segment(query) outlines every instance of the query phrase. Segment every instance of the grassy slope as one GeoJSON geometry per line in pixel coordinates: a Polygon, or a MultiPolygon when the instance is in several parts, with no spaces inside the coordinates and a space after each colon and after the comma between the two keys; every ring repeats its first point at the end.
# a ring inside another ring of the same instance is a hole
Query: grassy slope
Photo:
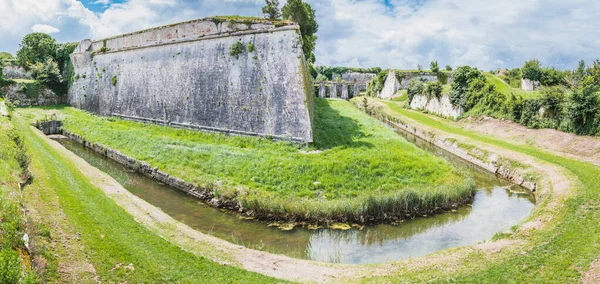
{"type": "Polygon", "coordinates": [[[503,94],[507,95],[507,96],[511,94],[520,95],[525,99],[528,98],[535,98],[540,96],[540,91],[525,91],[521,89],[512,87],[507,84],[501,79],[493,74],[488,73],[484,73],[485,76],[488,82],[495,86],[496,90],[503,94]]]}
{"type": "MultiPolygon", "coordinates": [[[[235,137],[184,130],[119,120],[99,118],[71,108],[61,110],[66,115],[65,128],[90,140],[106,145],[182,178],[210,188],[215,184],[220,184],[220,194],[233,197],[243,191],[250,191],[256,193],[240,197],[249,200],[246,208],[273,208],[284,202],[289,207],[289,197],[299,201],[297,207],[276,209],[284,211],[302,211],[308,215],[320,210],[344,211],[343,207],[359,208],[364,199],[347,199],[355,197],[366,198],[370,195],[395,195],[401,192],[415,192],[425,199],[440,195],[453,200],[461,200],[472,192],[471,181],[465,180],[445,161],[429,154],[403,139],[377,121],[369,117],[346,101],[336,100],[317,100],[315,111],[315,149],[323,152],[307,154],[301,151],[312,149],[299,149],[297,145],[254,138],[235,137]],[[326,200],[348,200],[352,205],[342,204],[335,208],[326,200]],[[320,202],[308,205],[304,198],[319,198],[320,202]],[[274,197],[286,198],[283,202],[278,202],[274,197]]],[[[21,111],[36,113],[35,109],[21,111]]]]}
{"type": "Polygon", "coordinates": [[[42,183],[51,188],[68,218],[79,232],[90,262],[94,265],[96,272],[104,282],[121,282],[126,280],[132,283],[170,283],[175,282],[192,283],[223,282],[234,283],[238,282],[255,283],[280,282],[273,279],[239,269],[220,265],[182,250],[156,235],[138,223],[126,212],[94,186],[67,160],[59,155],[48,145],[33,133],[24,120],[19,119],[17,129],[27,137],[27,143],[33,158],[32,166],[41,174],[35,177],[34,183],[42,183]],[[130,262],[136,270],[114,267],[119,263],[126,267],[130,262]]]}
{"type": "MultiPolygon", "coordinates": [[[[413,119],[427,126],[436,128],[445,132],[463,136],[485,143],[523,153],[560,166],[565,168],[578,177],[580,183],[575,189],[576,195],[565,202],[565,206],[555,213],[558,217],[556,227],[536,233],[529,239],[534,245],[532,250],[511,258],[507,261],[486,266],[482,271],[462,271],[451,277],[459,282],[482,283],[486,282],[547,283],[571,283],[578,282],[582,271],[586,272],[590,263],[600,254],[600,210],[589,208],[596,208],[600,202],[600,167],[554,155],[533,146],[517,145],[493,138],[489,136],[452,126],[449,121],[401,108],[393,103],[386,103],[398,115],[413,119]]],[[[416,279],[422,279],[423,275],[413,275],[407,276],[416,279]]],[[[399,280],[406,281],[407,275],[402,275],[399,280]]],[[[441,277],[433,274],[426,278],[441,277]]]]}

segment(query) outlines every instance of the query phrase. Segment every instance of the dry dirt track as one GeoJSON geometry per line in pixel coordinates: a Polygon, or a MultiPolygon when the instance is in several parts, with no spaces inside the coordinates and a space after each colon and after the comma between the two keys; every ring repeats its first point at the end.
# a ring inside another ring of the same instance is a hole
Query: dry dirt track
{"type": "MultiPolygon", "coordinates": [[[[37,135],[44,138],[54,149],[72,161],[76,166],[93,184],[101,189],[137,220],[157,234],[190,252],[207,257],[219,263],[236,266],[252,271],[282,279],[304,282],[354,282],[364,277],[394,275],[404,271],[423,269],[433,269],[445,271],[455,271],[467,254],[474,252],[497,253],[506,249],[519,249],[526,245],[526,241],[516,240],[510,241],[504,240],[477,245],[408,261],[402,261],[371,266],[330,264],[296,259],[245,248],[199,232],[175,220],[159,209],[130,193],[111,177],[90,165],[82,159],[64,148],[58,143],[46,137],[35,129],[37,135]]],[[[464,141],[503,156],[509,156],[531,166],[544,175],[539,194],[548,194],[553,191],[548,206],[560,206],[562,199],[568,195],[572,179],[565,174],[562,168],[538,160],[520,153],[472,141],[464,141]]],[[[537,218],[529,220],[521,226],[521,230],[529,232],[543,227],[553,216],[541,213],[537,218]]],[[[461,136],[453,136],[434,129],[426,129],[440,135],[455,138],[459,140],[470,140],[461,136]]],[[[407,121],[418,127],[423,127],[414,121],[407,121]]]]}

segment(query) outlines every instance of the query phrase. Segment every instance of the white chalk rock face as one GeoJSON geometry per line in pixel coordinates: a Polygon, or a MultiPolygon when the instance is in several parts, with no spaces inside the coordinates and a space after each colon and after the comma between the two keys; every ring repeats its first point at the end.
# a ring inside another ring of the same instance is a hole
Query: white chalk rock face
{"type": "Polygon", "coordinates": [[[304,59],[297,25],[276,26],[271,23],[260,23],[246,24],[210,19],[201,19],[132,33],[96,41],[83,40],[71,57],[75,70],[75,80],[69,92],[68,102],[73,106],[102,115],[112,115],[134,120],[147,121],[174,126],[245,135],[269,137],[300,142],[312,142],[312,130],[311,113],[313,99],[312,91],[313,87],[306,73],[307,68],[304,59]],[[239,53],[230,54],[231,46],[242,44],[239,53]]]}
{"type": "Polygon", "coordinates": [[[390,70],[388,73],[386,80],[382,89],[380,93],[379,92],[379,97],[385,99],[391,98],[400,88],[400,84],[397,79],[394,71],[390,70]]]}
{"type": "Polygon", "coordinates": [[[456,119],[461,116],[464,112],[461,107],[452,105],[448,95],[442,95],[440,99],[434,97],[428,100],[426,96],[422,95],[415,95],[410,104],[411,108],[428,112],[440,116],[449,118],[456,119]]]}
{"type": "Polygon", "coordinates": [[[522,85],[521,83],[522,90],[527,91],[532,91],[537,90],[540,86],[540,82],[538,81],[533,81],[528,79],[522,78],[522,85]]]}

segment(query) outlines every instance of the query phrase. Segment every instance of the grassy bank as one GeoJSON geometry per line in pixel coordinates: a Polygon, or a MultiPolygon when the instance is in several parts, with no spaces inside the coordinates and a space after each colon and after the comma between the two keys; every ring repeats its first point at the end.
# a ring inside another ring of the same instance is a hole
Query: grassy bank
{"type": "MultiPolygon", "coordinates": [[[[406,214],[424,214],[437,207],[448,208],[453,204],[467,201],[475,191],[472,180],[452,167],[445,161],[430,154],[408,142],[380,123],[366,115],[346,101],[318,99],[315,104],[314,145],[308,148],[285,142],[274,142],[266,139],[228,136],[150,125],[116,119],[101,118],[72,108],[61,108],[56,110],[64,116],[65,128],[90,140],[120,151],[127,155],[149,163],[168,173],[214,191],[216,196],[225,200],[235,200],[256,216],[276,219],[317,221],[328,220],[362,222],[369,218],[378,219],[400,217],[406,214]]],[[[32,121],[48,113],[48,109],[33,108],[19,110],[32,121]]]]}
{"type": "Polygon", "coordinates": [[[404,109],[393,103],[387,103],[389,112],[402,119],[409,118],[420,124],[448,133],[462,136],[475,141],[496,146],[525,154],[564,168],[577,177],[578,181],[572,190],[576,193],[566,200],[563,207],[553,212],[552,226],[531,235],[514,233],[513,238],[528,239],[530,249],[521,253],[505,256],[503,261],[490,262],[478,255],[473,256],[472,262],[478,265],[466,265],[457,272],[451,273],[434,273],[427,271],[409,273],[385,279],[387,281],[399,281],[443,279],[452,279],[457,282],[474,283],[504,282],[519,283],[578,283],[584,272],[588,270],[591,262],[600,255],[600,228],[597,224],[600,220],[600,210],[595,209],[600,203],[600,167],[587,163],[561,157],[529,145],[518,145],[454,126],[451,121],[404,109]]]}
{"type": "Polygon", "coordinates": [[[25,213],[25,210],[21,210],[23,202],[23,195],[19,184],[23,184],[29,179],[29,158],[22,138],[13,127],[9,118],[0,115],[0,283],[36,283],[44,281],[50,281],[55,278],[56,268],[52,253],[48,247],[47,242],[49,238],[48,229],[29,220],[25,213]]]}
{"type": "Polygon", "coordinates": [[[120,283],[126,281],[133,283],[263,283],[280,282],[273,279],[232,267],[221,265],[183,250],[151,232],[97,188],[68,160],[57,153],[44,141],[33,133],[29,125],[21,118],[17,118],[16,123],[19,131],[24,135],[32,157],[31,171],[36,174],[32,186],[40,188],[49,203],[58,200],[58,204],[76,231],[84,249],[86,258],[94,268],[94,272],[102,282],[120,283]]]}
{"type": "Polygon", "coordinates": [[[541,96],[541,93],[538,91],[525,91],[519,88],[514,88],[509,85],[500,78],[493,74],[489,73],[484,73],[485,78],[489,82],[494,86],[497,91],[509,97],[511,94],[518,95],[525,99],[532,98],[537,98],[541,96]]]}

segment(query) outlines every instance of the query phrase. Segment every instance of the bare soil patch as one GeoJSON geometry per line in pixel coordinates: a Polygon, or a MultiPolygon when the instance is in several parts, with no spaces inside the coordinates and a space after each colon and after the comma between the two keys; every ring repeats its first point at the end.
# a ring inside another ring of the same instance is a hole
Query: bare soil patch
{"type": "Polygon", "coordinates": [[[458,124],[466,129],[473,130],[478,132],[487,134],[519,144],[528,144],[557,153],[563,156],[600,165],[600,138],[591,136],[581,136],[552,129],[530,129],[511,121],[501,120],[486,117],[484,118],[469,118],[461,120],[458,124]]]}

